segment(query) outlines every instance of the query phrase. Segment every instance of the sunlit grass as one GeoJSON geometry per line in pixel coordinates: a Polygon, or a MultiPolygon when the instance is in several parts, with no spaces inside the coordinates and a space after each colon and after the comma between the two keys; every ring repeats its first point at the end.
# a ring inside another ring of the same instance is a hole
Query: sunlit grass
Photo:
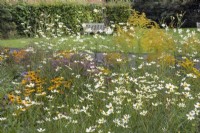
{"type": "MultiPolygon", "coordinates": [[[[57,48],[61,50],[70,50],[73,48],[79,49],[80,47],[80,51],[84,46],[86,50],[87,49],[97,52],[106,52],[121,51],[121,49],[117,46],[115,36],[110,36],[104,35],[100,38],[96,38],[92,35],[82,35],[84,36],[80,36],[80,40],[75,38],[77,37],[75,36],[70,37],[70,36],[55,38],[48,40],[45,39],[47,42],[52,43],[60,42],[58,46],[57,44],[57,48]]],[[[41,38],[20,38],[18,39],[0,40],[0,45],[1,47],[18,48],[24,48],[30,45],[34,44],[34,42],[39,42],[44,40],[41,38]]],[[[189,31],[189,33],[193,31],[197,34],[196,36],[200,38],[200,32],[196,31],[198,30],[194,28],[187,29],[189,28],[183,28],[180,35],[179,30],[175,29],[169,29],[169,31],[168,31],[175,39],[179,39],[180,40],[183,36],[187,36],[187,31],[189,31]],[[176,32],[173,31],[176,30],[176,32]]],[[[130,49],[125,49],[124,47],[123,51],[126,52],[133,52],[137,53],[139,51],[133,51],[130,49]]]]}

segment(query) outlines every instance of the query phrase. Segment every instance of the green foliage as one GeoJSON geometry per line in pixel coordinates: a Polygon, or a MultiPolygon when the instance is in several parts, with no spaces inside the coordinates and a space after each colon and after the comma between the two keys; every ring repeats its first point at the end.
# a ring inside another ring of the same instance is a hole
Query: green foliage
{"type": "Polygon", "coordinates": [[[111,5],[106,7],[107,11],[108,12],[106,12],[108,20],[115,22],[113,23],[126,22],[129,17],[131,14],[131,9],[130,11],[131,7],[128,5],[111,5]]]}
{"type": "Polygon", "coordinates": [[[182,28],[183,27],[196,27],[196,21],[197,23],[200,19],[199,12],[199,1],[197,0],[182,0],[184,1],[176,0],[171,1],[169,0],[142,0],[136,0],[138,1],[133,3],[133,8],[137,10],[137,11],[144,12],[147,16],[149,18],[157,22],[165,17],[166,23],[170,24],[173,21],[177,22],[179,21],[177,17],[176,19],[177,14],[185,13],[184,14],[184,16],[182,20],[183,24],[182,28]],[[172,20],[171,18],[172,16],[176,18],[174,21],[174,19],[172,20]]]}
{"type": "MultiPolygon", "coordinates": [[[[59,15],[60,17],[59,22],[62,22],[69,30],[70,28],[71,33],[77,33],[81,31],[82,27],[82,23],[93,22],[105,22],[106,17],[108,21],[108,22],[113,21],[116,23],[121,22],[125,22],[127,19],[130,13],[129,9],[130,9],[129,5],[110,4],[103,6],[105,5],[95,4],[75,4],[71,3],[63,4],[59,4],[50,5],[52,4],[46,5],[48,4],[34,5],[27,4],[21,3],[19,3],[15,5],[1,5],[5,8],[9,10],[9,12],[8,12],[13,19],[17,26],[17,30],[19,35],[34,36],[37,32],[39,30],[46,30],[44,26],[44,24],[42,28],[41,21],[45,24],[49,23],[47,24],[53,23],[54,25],[58,25],[55,21],[56,16],[59,15]]],[[[6,23],[7,19],[2,18],[6,23]]]]}
{"type": "Polygon", "coordinates": [[[141,53],[145,52],[150,53],[153,55],[149,55],[148,58],[150,60],[154,60],[159,62],[160,63],[170,65],[168,64],[173,64],[175,63],[175,59],[173,55],[176,48],[175,43],[171,35],[164,31],[165,30],[160,29],[159,25],[155,22],[147,18],[145,14],[144,13],[140,14],[140,13],[134,10],[127,22],[128,26],[118,26],[118,27],[117,31],[118,35],[116,38],[117,43],[121,45],[121,47],[128,47],[128,48],[133,50],[134,52],[136,49],[141,53]]]}
{"type": "Polygon", "coordinates": [[[0,5],[0,36],[1,34],[0,38],[2,35],[2,38],[8,38],[14,35],[15,34],[15,30],[16,26],[14,22],[12,22],[12,15],[9,9],[5,7],[1,4],[0,5]]]}

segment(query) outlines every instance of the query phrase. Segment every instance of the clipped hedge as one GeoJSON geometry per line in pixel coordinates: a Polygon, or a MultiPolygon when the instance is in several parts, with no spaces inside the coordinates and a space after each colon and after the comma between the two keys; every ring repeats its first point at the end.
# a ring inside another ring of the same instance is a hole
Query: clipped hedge
{"type": "Polygon", "coordinates": [[[12,15],[12,20],[17,26],[17,31],[19,35],[25,35],[24,31],[28,28],[30,32],[32,33],[28,35],[31,36],[35,35],[37,30],[39,29],[41,21],[45,23],[50,23],[57,17],[55,16],[60,15],[59,22],[63,22],[66,27],[67,25],[67,28],[71,29],[72,32],[76,33],[81,31],[81,27],[82,23],[93,22],[106,22],[108,25],[110,21],[111,21],[115,23],[122,22],[126,22],[130,14],[130,6],[126,4],[122,5],[116,4],[109,5],[91,4],[71,4],[73,3],[65,4],[43,5],[33,5],[21,3],[22,4],[10,5],[0,5],[3,6],[9,10],[11,15],[12,15]]]}

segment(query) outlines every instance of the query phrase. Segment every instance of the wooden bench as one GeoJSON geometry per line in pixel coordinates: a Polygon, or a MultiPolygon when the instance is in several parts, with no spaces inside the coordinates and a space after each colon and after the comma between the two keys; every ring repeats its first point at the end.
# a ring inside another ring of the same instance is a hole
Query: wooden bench
{"type": "Polygon", "coordinates": [[[83,30],[83,32],[86,33],[99,33],[97,32],[101,33],[104,32],[104,31],[106,27],[104,23],[84,23],[82,24],[83,30]]]}

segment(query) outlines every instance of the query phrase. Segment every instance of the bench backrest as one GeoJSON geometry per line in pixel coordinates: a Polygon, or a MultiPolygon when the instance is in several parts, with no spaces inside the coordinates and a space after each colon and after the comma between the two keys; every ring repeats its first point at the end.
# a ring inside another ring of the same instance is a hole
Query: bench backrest
{"type": "Polygon", "coordinates": [[[92,33],[103,32],[104,31],[106,27],[104,23],[85,23],[84,22],[83,27],[84,32],[88,33],[92,33]]]}

